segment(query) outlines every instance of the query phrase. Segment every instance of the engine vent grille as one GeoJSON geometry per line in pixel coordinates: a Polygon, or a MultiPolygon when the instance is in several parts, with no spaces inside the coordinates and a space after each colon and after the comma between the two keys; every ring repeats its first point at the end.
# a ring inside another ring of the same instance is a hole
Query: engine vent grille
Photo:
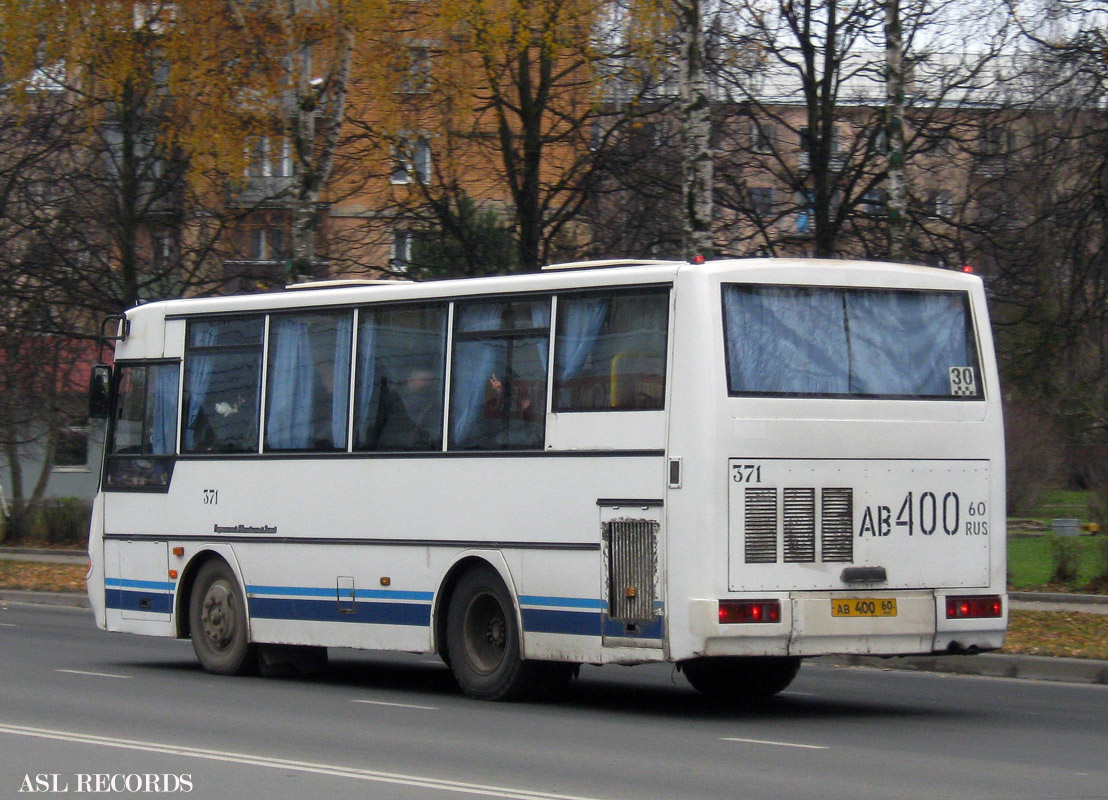
{"type": "Polygon", "coordinates": [[[655,614],[658,524],[655,520],[631,519],[627,520],[613,520],[605,523],[604,537],[608,546],[609,616],[613,619],[624,621],[637,620],[652,620],[655,614]]]}
{"type": "Polygon", "coordinates": [[[815,561],[815,549],[816,513],[815,492],[814,488],[785,488],[783,492],[783,501],[784,561],[788,563],[809,563],[815,561]]]}
{"type": "Polygon", "coordinates": [[[782,489],[745,487],[744,492],[744,559],[747,564],[777,563],[780,532],[782,560],[786,563],[813,563],[817,561],[817,527],[819,532],[819,561],[832,563],[851,562],[853,558],[853,490],[849,488],[821,488],[817,521],[816,489],[812,487],[791,487],[782,489]]]}
{"type": "Polygon", "coordinates": [[[745,530],[744,555],[746,563],[775,563],[777,559],[777,535],[778,519],[777,488],[756,488],[746,487],[745,492],[744,526],[745,530]]]}
{"type": "Polygon", "coordinates": [[[853,558],[853,490],[849,488],[823,488],[821,494],[821,544],[822,562],[851,562],[853,558]]]}

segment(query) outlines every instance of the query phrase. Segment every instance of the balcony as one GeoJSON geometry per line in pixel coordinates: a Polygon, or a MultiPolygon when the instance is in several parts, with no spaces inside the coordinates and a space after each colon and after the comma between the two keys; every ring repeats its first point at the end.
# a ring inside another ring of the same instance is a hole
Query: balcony
{"type": "Polygon", "coordinates": [[[247,208],[287,208],[293,198],[295,190],[295,179],[291,176],[267,176],[263,177],[245,177],[243,184],[231,192],[230,200],[234,206],[247,208]]]}

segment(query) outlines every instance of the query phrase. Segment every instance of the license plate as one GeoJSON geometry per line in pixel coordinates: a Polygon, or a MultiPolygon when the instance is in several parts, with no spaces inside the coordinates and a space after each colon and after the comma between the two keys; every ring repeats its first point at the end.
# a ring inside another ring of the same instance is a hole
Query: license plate
{"type": "Polygon", "coordinates": [[[837,617],[897,617],[897,603],[895,598],[841,598],[832,600],[832,616],[837,617]]]}

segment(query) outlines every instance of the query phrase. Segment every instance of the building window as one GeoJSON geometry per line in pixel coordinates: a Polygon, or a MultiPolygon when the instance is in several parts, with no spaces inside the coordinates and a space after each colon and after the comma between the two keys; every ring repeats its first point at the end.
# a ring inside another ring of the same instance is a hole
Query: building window
{"type": "Polygon", "coordinates": [[[884,216],[887,211],[887,203],[886,192],[881,189],[870,189],[865,194],[863,198],[863,207],[866,214],[872,216],[884,216]]]}
{"type": "Polygon", "coordinates": [[[930,195],[929,202],[930,212],[932,216],[944,219],[948,219],[953,217],[954,211],[952,192],[943,190],[934,192],[930,195]]]}
{"type": "Polygon", "coordinates": [[[754,217],[760,219],[765,219],[771,216],[773,211],[774,197],[774,191],[772,187],[750,187],[748,190],[748,199],[751,212],[754,217]]]}
{"type": "Polygon", "coordinates": [[[412,249],[415,237],[413,232],[404,230],[394,231],[391,247],[389,266],[393,271],[402,272],[407,272],[410,268],[412,260],[412,249]]]}
{"type": "Polygon", "coordinates": [[[984,128],[981,132],[979,144],[981,156],[1000,156],[1007,155],[1015,151],[1017,146],[1015,132],[1002,126],[984,128]]]}
{"type": "Polygon", "coordinates": [[[407,47],[406,54],[407,58],[402,67],[402,73],[399,86],[399,93],[412,94],[425,93],[430,90],[431,78],[431,51],[429,47],[421,45],[407,47]]]}
{"type": "Polygon", "coordinates": [[[405,185],[410,183],[414,180],[424,184],[430,181],[432,164],[430,143],[425,137],[411,138],[403,137],[393,146],[393,166],[390,175],[390,182],[395,185],[405,185]]]}
{"type": "Polygon", "coordinates": [[[90,428],[86,420],[72,420],[69,425],[62,428],[59,432],[54,455],[54,467],[71,469],[80,468],[87,468],[88,462],[90,428]]]}
{"type": "Polygon", "coordinates": [[[284,260],[287,256],[285,231],[280,228],[257,228],[250,231],[250,260],[257,261],[271,261],[284,260]]]}
{"type": "Polygon", "coordinates": [[[255,178],[282,177],[288,177],[292,175],[292,164],[290,143],[286,137],[273,138],[265,136],[256,138],[249,148],[245,176],[255,178]]]}
{"type": "Polygon", "coordinates": [[[749,131],[751,151],[756,153],[765,154],[770,154],[775,151],[776,135],[776,128],[773,124],[758,122],[751,122],[749,131]]]}
{"type": "Polygon", "coordinates": [[[797,212],[797,220],[796,231],[800,234],[807,234],[812,232],[814,223],[813,218],[813,195],[808,191],[801,191],[796,194],[797,212]]]}

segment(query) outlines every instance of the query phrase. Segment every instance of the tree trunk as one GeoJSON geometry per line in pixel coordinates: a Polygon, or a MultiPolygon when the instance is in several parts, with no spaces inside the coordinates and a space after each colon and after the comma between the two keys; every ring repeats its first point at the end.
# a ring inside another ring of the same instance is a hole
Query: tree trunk
{"type": "Polygon", "coordinates": [[[680,82],[682,110],[682,124],[684,225],[684,248],[687,259],[697,256],[710,257],[713,251],[711,228],[713,213],[713,156],[711,150],[711,131],[710,100],[704,68],[704,50],[701,0],[678,0],[676,5],[681,49],[680,58],[680,82]]]}
{"type": "Polygon", "coordinates": [[[905,90],[905,76],[903,66],[903,50],[899,0],[885,0],[886,80],[886,118],[885,123],[887,162],[887,212],[888,258],[893,261],[904,261],[908,259],[907,244],[907,194],[905,160],[904,116],[905,90]]]}

